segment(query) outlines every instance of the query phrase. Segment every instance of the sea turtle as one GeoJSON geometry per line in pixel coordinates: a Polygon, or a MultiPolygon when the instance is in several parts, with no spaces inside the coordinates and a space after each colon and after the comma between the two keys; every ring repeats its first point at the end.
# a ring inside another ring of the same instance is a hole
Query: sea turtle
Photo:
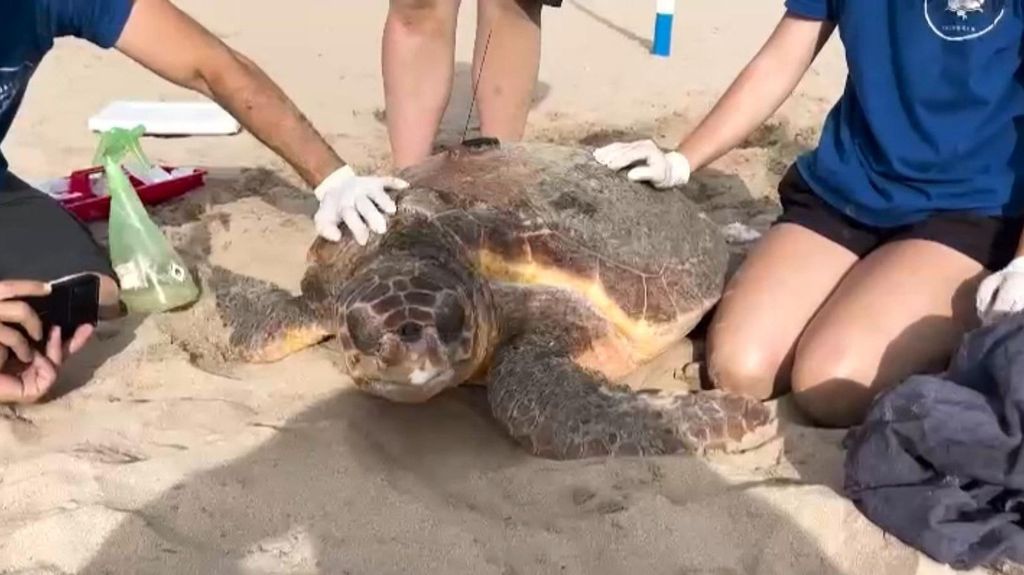
{"type": "Polygon", "coordinates": [[[586,149],[541,143],[504,143],[480,139],[443,151],[400,175],[413,185],[395,196],[399,208],[386,233],[361,246],[346,238],[337,244],[318,238],[310,248],[300,295],[220,268],[209,268],[203,278],[213,292],[230,359],[269,363],[328,339],[339,350],[356,387],[377,396],[402,403],[422,402],[463,383],[484,383],[495,419],[516,440],[536,456],[559,459],[636,454],[651,455],[726,450],[756,444],[776,422],[768,407],[754,399],[716,391],[647,393],[615,383],[686,336],[719,299],[728,264],[728,249],[720,230],[680,193],[656,192],[599,166],[586,149]]]}

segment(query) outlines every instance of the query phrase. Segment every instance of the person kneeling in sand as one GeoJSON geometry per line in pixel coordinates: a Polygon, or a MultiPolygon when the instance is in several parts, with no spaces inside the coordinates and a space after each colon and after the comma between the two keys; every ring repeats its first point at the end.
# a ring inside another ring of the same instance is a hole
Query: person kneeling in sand
{"type": "MultiPolygon", "coordinates": [[[[384,30],[382,59],[387,123],[394,163],[400,169],[418,163],[431,153],[433,142],[449,100],[453,76],[456,23],[461,0],[391,0],[384,30]]],[[[544,5],[559,7],[562,0],[479,0],[473,67],[473,85],[477,87],[482,135],[509,141],[520,140],[524,132],[539,68],[541,49],[541,13],[544,5]],[[481,73],[482,62],[487,72],[481,73]]]]}
{"type": "MultiPolygon", "coordinates": [[[[342,221],[358,243],[365,244],[371,231],[383,234],[386,228],[385,214],[396,211],[387,191],[408,186],[397,178],[358,176],[329,146],[283,92],[256,65],[224,43],[167,0],[38,0],[6,3],[0,25],[0,142],[5,136],[24,97],[31,76],[58,36],[75,36],[103,48],[114,48],[169,81],[200,93],[219,103],[257,138],[287,161],[313,190],[320,206],[314,217],[318,234],[329,240],[340,240],[342,221]]],[[[86,227],[54,200],[13,175],[0,154],[0,335],[0,402],[30,402],[38,400],[52,384],[64,354],[77,352],[89,338],[88,328],[76,334],[66,349],[54,348],[49,335],[27,328],[31,338],[51,344],[36,352],[9,324],[37,325],[39,320],[15,300],[46,292],[45,282],[77,273],[90,272],[101,276],[100,301],[104,320],[118,315],[120,309],[118,285],[106,252],[92,239],[86,227]]]]}
{"type": "Polygon", "coordinates": [[[783,212],[777,223],[761,238],[726,288],[708,331],[708,371],[715,386],[765,399],[791,389],[796,404],[819,425],[845,427],[860,423],[875,395],[916,373],[943,370],[967,329],[1024,308],[1024,250],[1021,245],[1024,162],[1018,120],[1024,113],[1024,89],[1018,77],[1024,21],[1012,5],[994,1],[976,9],[964,9],[954,0],[915,2],[857,2],[845,0],[786,0],[787,11],[768,40],[703,121],[673,151],[663,152],[651,140],[613,144],[595,151],[595,158],[614,170],[628,168],[627,177],[665,188],[687,183],[690,175],[737,146],[790,95],[836,27],[842,33],[849,73],[845,92],[826,118],[818,147],[799,157],[778,186],[783,212]]]}

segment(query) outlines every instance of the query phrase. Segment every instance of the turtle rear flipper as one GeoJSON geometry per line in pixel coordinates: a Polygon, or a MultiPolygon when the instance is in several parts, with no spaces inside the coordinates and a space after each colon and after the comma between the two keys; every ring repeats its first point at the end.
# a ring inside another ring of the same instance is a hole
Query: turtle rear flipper
{"type": "Polygon", "coordinates": [[[175,317],[170,327],[171,335],[192,357],[194,361],[209,367],[239,362],[252,363],[276,362],[294,353],[317,344],[329,336],[331,332],[321,323],[313,303],[303,296],[297,296],[267,281],[239,274],[218,266],[210,266],[199,269],[199,275],[206,293],[200,303],[182,317],[175,317]]]}
{"type": "Polygon", "coordinates": [[[578,459],[607,456],[697,454],[712,450],[733,452],[758,446],[773,436],[776,421],[769,407],[757,400],[719,391],[646,394],[613,384],[602,375],[579,367],[558,339],[537,332],[512,340],[497,351],[488,378],[489,401],[495,417],[511,436],[535,455],[553,459],[578,459]]]}

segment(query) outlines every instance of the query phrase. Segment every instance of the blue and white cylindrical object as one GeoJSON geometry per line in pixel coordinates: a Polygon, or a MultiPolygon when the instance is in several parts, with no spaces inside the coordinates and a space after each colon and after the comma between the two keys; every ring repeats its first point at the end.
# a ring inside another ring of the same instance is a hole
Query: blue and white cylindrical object
{"type": "Polygon", "coordinates": [[[676,1],[674,0],[657,0],[654,36],[652,48],[652,53],[657,56],[666,57],[670,55],[674,14],[676,1]]]}

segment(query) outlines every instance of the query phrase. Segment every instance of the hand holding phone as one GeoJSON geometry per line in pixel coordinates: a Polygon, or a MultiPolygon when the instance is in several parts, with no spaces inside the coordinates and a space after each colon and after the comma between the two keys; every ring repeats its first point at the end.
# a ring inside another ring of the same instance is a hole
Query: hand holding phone
{"type": "Polygon", "coordinates": [[[49,283],[49,294],[37,297],[30,297],[25,300],[37,315],[41,323],[44,342],[48,338],[54,327],[59,327],[62,339],[67,343],[81,326],[86,324],[95,326],[98,322],[100,281],[98,275],[90,273],[81,273],[56,280],[49,283]]]}
{"type": "Polygon", "coordinates": [[[16,280],[0,281],[0,403],[32,403],[40,399],[57,380],[57,373],[66,353],[76,353],[93,333],[89,325],[97,322],[99,278],[91,273],[61,279],[49,284],[34,281],[16,280]],[[54,328],[59,328],[61,338],[57,338],[54,328]]]}
{"type": "Polygon", "coordinates": [[[63,343],[70,341],[82,325],[97,325],[99,309],[99,276],[89,273],[82,273],[59,279],[45,284],[38,282],[14,280],[0,282],[0,325],[0,344],[9,347],[24,362],[32,356],[26,346],[44,349],[54,327],[59,327],[63,343]],[[18,341],[9,333],[12,329],[20,333],[22,341],[18,341]]]}

